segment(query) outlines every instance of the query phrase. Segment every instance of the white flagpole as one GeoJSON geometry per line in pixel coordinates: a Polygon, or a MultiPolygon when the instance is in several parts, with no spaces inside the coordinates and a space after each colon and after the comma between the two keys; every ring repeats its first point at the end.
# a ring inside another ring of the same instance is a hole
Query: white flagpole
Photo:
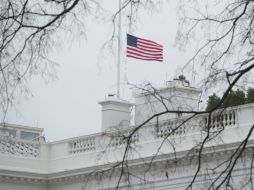
{"type": "Polygon", "coordinates": [[[121,0],[119,0],[119,10],[118,25],[118,56],[117,71],[117,98],[120,99],[120,72],[121,56],[121,49],[120,51],[121,47],[120,48],[121,44],[121,0]]]}

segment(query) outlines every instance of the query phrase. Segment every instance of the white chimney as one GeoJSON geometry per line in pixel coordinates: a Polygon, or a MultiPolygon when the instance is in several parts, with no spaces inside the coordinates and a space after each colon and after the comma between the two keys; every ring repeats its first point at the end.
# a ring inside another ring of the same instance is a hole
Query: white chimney
{"type": "Polygon", "coordinates": [[[102,131],[106,131],[110,129],[111,128],[117,128],[121,127],[122,124],[130,123],[131,117],[131,110],[132,104],[126,101],[116,99],[113,95],[109,95],[106,100],[99,102],[99,103],[102,107],[102,123],[101,127],[102,131]]]}

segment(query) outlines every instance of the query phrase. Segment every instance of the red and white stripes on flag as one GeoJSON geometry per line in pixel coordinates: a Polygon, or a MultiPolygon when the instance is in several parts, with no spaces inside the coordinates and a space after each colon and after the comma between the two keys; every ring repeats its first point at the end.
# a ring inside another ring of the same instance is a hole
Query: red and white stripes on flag
{"type": "Polygon", "coordinates": [[[143,60],[150,61],[157,61],[162,62],[163,60],[163,46],[157,43],[150,40],[140,38],[127,34],[127,57],[143,60]]]}

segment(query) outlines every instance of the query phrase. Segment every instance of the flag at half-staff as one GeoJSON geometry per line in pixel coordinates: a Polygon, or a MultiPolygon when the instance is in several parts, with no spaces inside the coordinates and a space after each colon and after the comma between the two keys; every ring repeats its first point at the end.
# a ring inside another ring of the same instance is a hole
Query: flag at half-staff
{"type": "Polygon", "coordinates": [[[127,57],[143,60],[150,61],[157,61],[162,62],[163,60],[163,46],[153,41],[141,38],[128,34],[127,35],[127,57]]]}

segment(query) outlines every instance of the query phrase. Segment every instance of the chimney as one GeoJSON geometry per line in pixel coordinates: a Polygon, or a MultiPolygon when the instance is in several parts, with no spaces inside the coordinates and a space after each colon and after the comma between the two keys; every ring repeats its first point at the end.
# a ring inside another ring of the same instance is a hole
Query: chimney
{"type": "Polygon", "coordinates": [[[127,124],[129,125],[131,118],[131,110],[132,104],[126,101],[120,100],[115,98],[115,96],[110,94],[105,100],[98,103],[102,106],[102,123],[101,127],[102,131],[106,131],[111,129],[113,128],[126,127],[126,123],[127,124]]]}

